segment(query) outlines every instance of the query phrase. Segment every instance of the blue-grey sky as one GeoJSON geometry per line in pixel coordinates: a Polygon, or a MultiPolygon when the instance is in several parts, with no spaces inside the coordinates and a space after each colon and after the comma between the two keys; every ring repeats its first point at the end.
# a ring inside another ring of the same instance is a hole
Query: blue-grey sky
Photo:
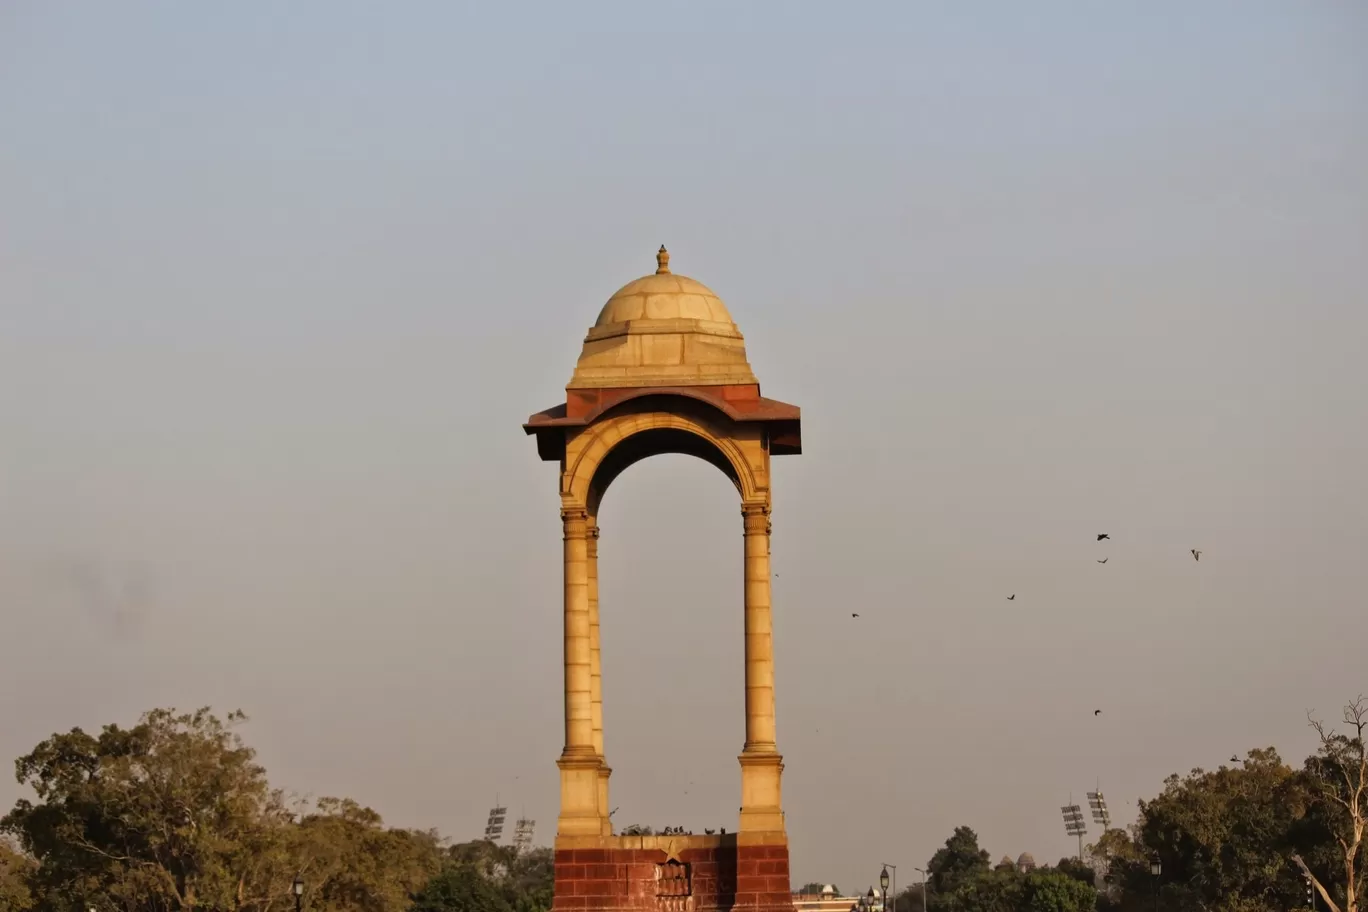
{"type": "MultiPolygon", "coordinates": [[[[1368,689],[1361,644],[1368,625],[1368,360],[1368,16],[1362,3],[572,4],[8,2],[0,17],[0,756],[15,757],[54,730],[134,719],[151,706],[244,708],[247,734],[280,787],[356,797],[397,823],[473,838],[496,795],[553,832],[561,726],[560,532],[555,476],[518,424],[561,399],[585,330],[614,289],[652,268],[657,245],[729,304],[766,394],[804,407],[805,455],[776,461],[774,544],[778,722],[794,877],[863,890],[884,862],[922,864],[958,823],[974,826],[994,856],[1028,850],[1047,861],[1072,851],[1057,809],[1100,781],[1122,820],[1173,773],[1272,743],[1295,761],[1311,749],[1304,716],[1368,689]]],[[[632,467],[605,501],[601,555],[606,737],[618,823],[734,827],[742,730],[741,525],[734,491],[715,469],[680,455],[632,467]]]]}

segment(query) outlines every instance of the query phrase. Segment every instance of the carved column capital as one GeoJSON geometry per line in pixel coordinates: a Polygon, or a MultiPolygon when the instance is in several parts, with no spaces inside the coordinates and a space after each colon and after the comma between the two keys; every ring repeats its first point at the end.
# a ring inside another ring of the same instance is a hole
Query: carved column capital
{"type": "Polygon", "coordinates": [[[566,508],[561,510],[561,516],[563,524],[564,538],[568,540],[577,539],[586,539],[588,535],[588,519],[587,512],[582,508],[566,508]]]}
{"type": "Polygon", "coordinates": [[[598,541],[600,534],[600,529],[596,524],[588,525],[587,532],[587,544],[588,556],[591,560],[597,558],[598,550],[598,541]]]}
{"type": "Polygon", "coordinates": [[[771,527],[769,517],[770,509],[768,505],[762,504],[742,504],[742,512],[745,534],[769,534],[771,527]]]}

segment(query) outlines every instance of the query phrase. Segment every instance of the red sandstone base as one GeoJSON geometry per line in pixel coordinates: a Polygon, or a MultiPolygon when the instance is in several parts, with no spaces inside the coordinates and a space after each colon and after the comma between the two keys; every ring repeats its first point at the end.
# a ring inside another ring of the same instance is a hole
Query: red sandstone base
{"type": "Polygon", "coordinates": [[[605,837],[595,848],[556,848],[553,912],[626,912],[793,912],[787,844],[738,845],[735,834],[720,836],[605,837]]]}

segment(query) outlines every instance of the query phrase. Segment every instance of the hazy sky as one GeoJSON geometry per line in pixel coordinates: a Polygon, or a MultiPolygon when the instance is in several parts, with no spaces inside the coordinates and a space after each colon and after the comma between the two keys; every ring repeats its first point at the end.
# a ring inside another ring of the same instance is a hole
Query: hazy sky
{"type": "MultiPolygon", "coordinates": [[[[275,784],[305,793],[354,796],[396,823],[474,838],[495,795],[553,836],[562,732],[560,535],[555,473],[518,425],[561,399],[584,333],[615,288],[652,269],[656,246],[728,302],[765,394],[803,407],[805,455],[775,460],[774,555],[778,722],[795,885],[815,878],[862,890],[892,861],[906,883],[958,823],[975,827],[994,857],[1029,850],[1049,862],[1072,851],[1058,807],[1101,782],[1122,821],[1166,776],[1271,743],[1297,763],[1312,747],[1304,719],[1368,688],[1368,358],[1368,14],[1359,2],[853,4],[4,3],[0,18],[0,760],[20,755],[54,730],[131,722],[151,706],[239,708],[275,784]]],[[[601,560],[606,737],[618,823],[735,827],[742,739],[741,524],[735,490],[707,464],[673,455],[631,468],[605,500],[601,560]]],[[[0,782],[0,807],[21,792],[0,782]]]]}

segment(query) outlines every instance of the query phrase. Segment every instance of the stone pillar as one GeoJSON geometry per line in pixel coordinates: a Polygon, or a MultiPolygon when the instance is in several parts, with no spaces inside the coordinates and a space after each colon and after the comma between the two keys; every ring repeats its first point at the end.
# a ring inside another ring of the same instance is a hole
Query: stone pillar
{"type": "Polygon", "coordinates": [[[739,760],[742,768],[742,795],[740,832],[782,832],[784,828],[781,800],[782,759],[776,745],[771,611],[770,534],[768,503],[747,503],[742,506],[744,530],[744,593],[746,742],[739,760]]]}
{"type": "Polygon", "coordinates": [[[602,831],[604,835],[611,835],[611,822],[609,818],[609,779],[611,772],[605,761],[603,730],[602,689],[598,575],[598,543],[600,532],[595,520],[590,519],[587,538],[587,581],[591,663],[590,680],[592,737],[594,749],[600,763],[597,786],[598,794],[598,812],[602,821],[602,831]]]}
{"type": "Polygon", "coordinates": [[[586,548],[586,573],[590,660],[590,689],[592,742],[596,755],[602,758],[604,754],[602,710],[602,694],[600,632],[598,604],[598,574],[597,567],[599,527],[590,519],[587,531],[586,548]]]}
{"type": "Polygon", "coordinates": [[[558,763],[561,775],[561,807],[558,822],[558,835],[600,835],[602,828],[599,801],[598,773],[601,763],[594,746],[592,717],[591,674],[592,661],[588,572],[588,516],[583,508],[562,509],[564,537],[564,637],[565,745],[558,763]]]}

